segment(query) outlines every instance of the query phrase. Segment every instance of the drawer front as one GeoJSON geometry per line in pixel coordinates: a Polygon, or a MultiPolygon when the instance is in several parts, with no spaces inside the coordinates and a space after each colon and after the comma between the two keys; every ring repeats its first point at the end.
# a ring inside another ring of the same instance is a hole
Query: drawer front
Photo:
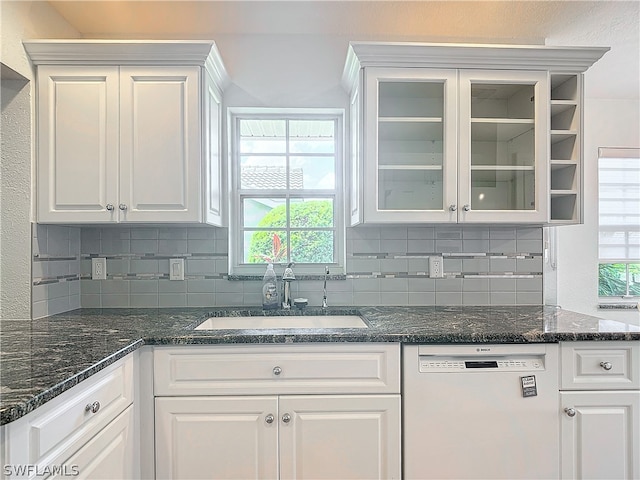
{"type": "Polygon", "coordinates": [[[198,346],[155,348],[154,353],[154,391],[156,396],[252,394],[308,393],[400,393],[399,344],[380,344],[319,345],[315,344],[276,346],[198,346]]]}
{"type": "Polygon", "coordinates": [[[609,390],[624,389],[640,389],[640,342],[570,342],[561,344],[561,388],[567,390],[580,390],[603,389],[609,390]]]}
{"type": "Polygon", "coordinates": [[[76,386],[77,392],[66,402],[37,416],[29,425],[29,456],[31,464],[45,463],[55,458],[66,459],[75,449],[75,445],[82,445],[133,403],[133,359],[130,355],[125,360],[107,368],[76,386]]]}

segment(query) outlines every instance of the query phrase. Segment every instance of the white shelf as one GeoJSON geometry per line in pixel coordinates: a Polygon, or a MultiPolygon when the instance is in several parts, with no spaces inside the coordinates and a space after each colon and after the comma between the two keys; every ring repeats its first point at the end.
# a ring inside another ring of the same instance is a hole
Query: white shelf
{"type": "Polygon", "coordinates": [[[472,171],[534,171],[536,166],[519,165],[515,166],[509,165],[472,165],[471,168],[472,171]]]}
{"type": "Polygon", "coordinates": [[[552,144],[560,142],[568,139],[577,137],[578,133],[576,130],[550,130],[551,140],[552,144]]]}
{"type": "Polygon", "coordinates": [[[573,190],[550,190],[552,198],[557,197],[571,196],[575,196],[577,195],[577,191],[573,190]]]}
{"type": "Polygon", "coordinates": [[[379,122],[382,123],[442,123],[443,120],[442,117],[413,117],[410,116],[406,117],[379,117],[379,122]]]}
{"type": "Polygon", "coordinates": [[[522,135],[526,133],[534,131],[534,124],[533,120],[524,119],[524,120],[484,119],[472,119],[471,128],[471,132],[472,142],[478,141],[495,142],[506,142],[522,135]]]}
{"type": "Polygon", "coordinates": [[[378,170],[437,170],[441,171],[443,166],[439,165],[378,165],[378,170]]]}

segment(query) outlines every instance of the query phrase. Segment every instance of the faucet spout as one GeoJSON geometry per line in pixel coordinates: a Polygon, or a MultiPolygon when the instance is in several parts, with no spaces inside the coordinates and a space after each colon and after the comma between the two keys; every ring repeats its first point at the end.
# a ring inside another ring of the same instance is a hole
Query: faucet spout
{"type": "Polygon", "coordinates": [[[324,278],[323,291],[323,295],[322,308],[325,309],[328,307],[327,302],[327,277],[329,274],[329,267],[325,266],[324,278]]]}
{"type": "Polygon", "coordinates": [[[292,301],[291,282],[295,280],[295,276],[291,267],[295,264],[291,261],[286,268],[283,274],[283,301],[282,305],[283,309],[290,309],[292,305],[292,301]]]}

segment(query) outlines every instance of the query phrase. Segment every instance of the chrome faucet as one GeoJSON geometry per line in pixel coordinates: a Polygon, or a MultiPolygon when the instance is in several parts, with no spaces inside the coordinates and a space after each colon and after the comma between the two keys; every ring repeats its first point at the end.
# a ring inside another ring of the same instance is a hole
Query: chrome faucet
{"type": "Polygon", "coordinates": [[[296,279],[292,269],[294,262],[290,262],[284,271],[282,279],[283,283],[283,297],[282,308],[286,310],[290,309],[292,305],[291,282],[296,279]]]}
{"type": "Polygon", "coordinates": [[[327,277],[329,274],[329,267],[325,266],[324,280],[323,291],[323,295],[322,308],[325,309],[328,307],[327,302],[327,277]]]}

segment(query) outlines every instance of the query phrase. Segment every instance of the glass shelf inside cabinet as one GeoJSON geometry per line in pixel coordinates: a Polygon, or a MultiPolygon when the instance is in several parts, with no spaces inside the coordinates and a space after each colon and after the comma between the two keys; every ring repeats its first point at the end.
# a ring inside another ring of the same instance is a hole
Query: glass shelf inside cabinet
{"type": "Polygon", "coordinates": [[[440,81],[382,81],[379,84],[378,127],[378,208],[382,210],[441,210],[443,206],[443,147],[444,83],[440,81]]]}
{"type": "Polygon", "coordinates": [[[471,85],[471,207],[475,210],[535,210],[535,119],[534,84],[490,84],[480,83],[471,85]]]}

